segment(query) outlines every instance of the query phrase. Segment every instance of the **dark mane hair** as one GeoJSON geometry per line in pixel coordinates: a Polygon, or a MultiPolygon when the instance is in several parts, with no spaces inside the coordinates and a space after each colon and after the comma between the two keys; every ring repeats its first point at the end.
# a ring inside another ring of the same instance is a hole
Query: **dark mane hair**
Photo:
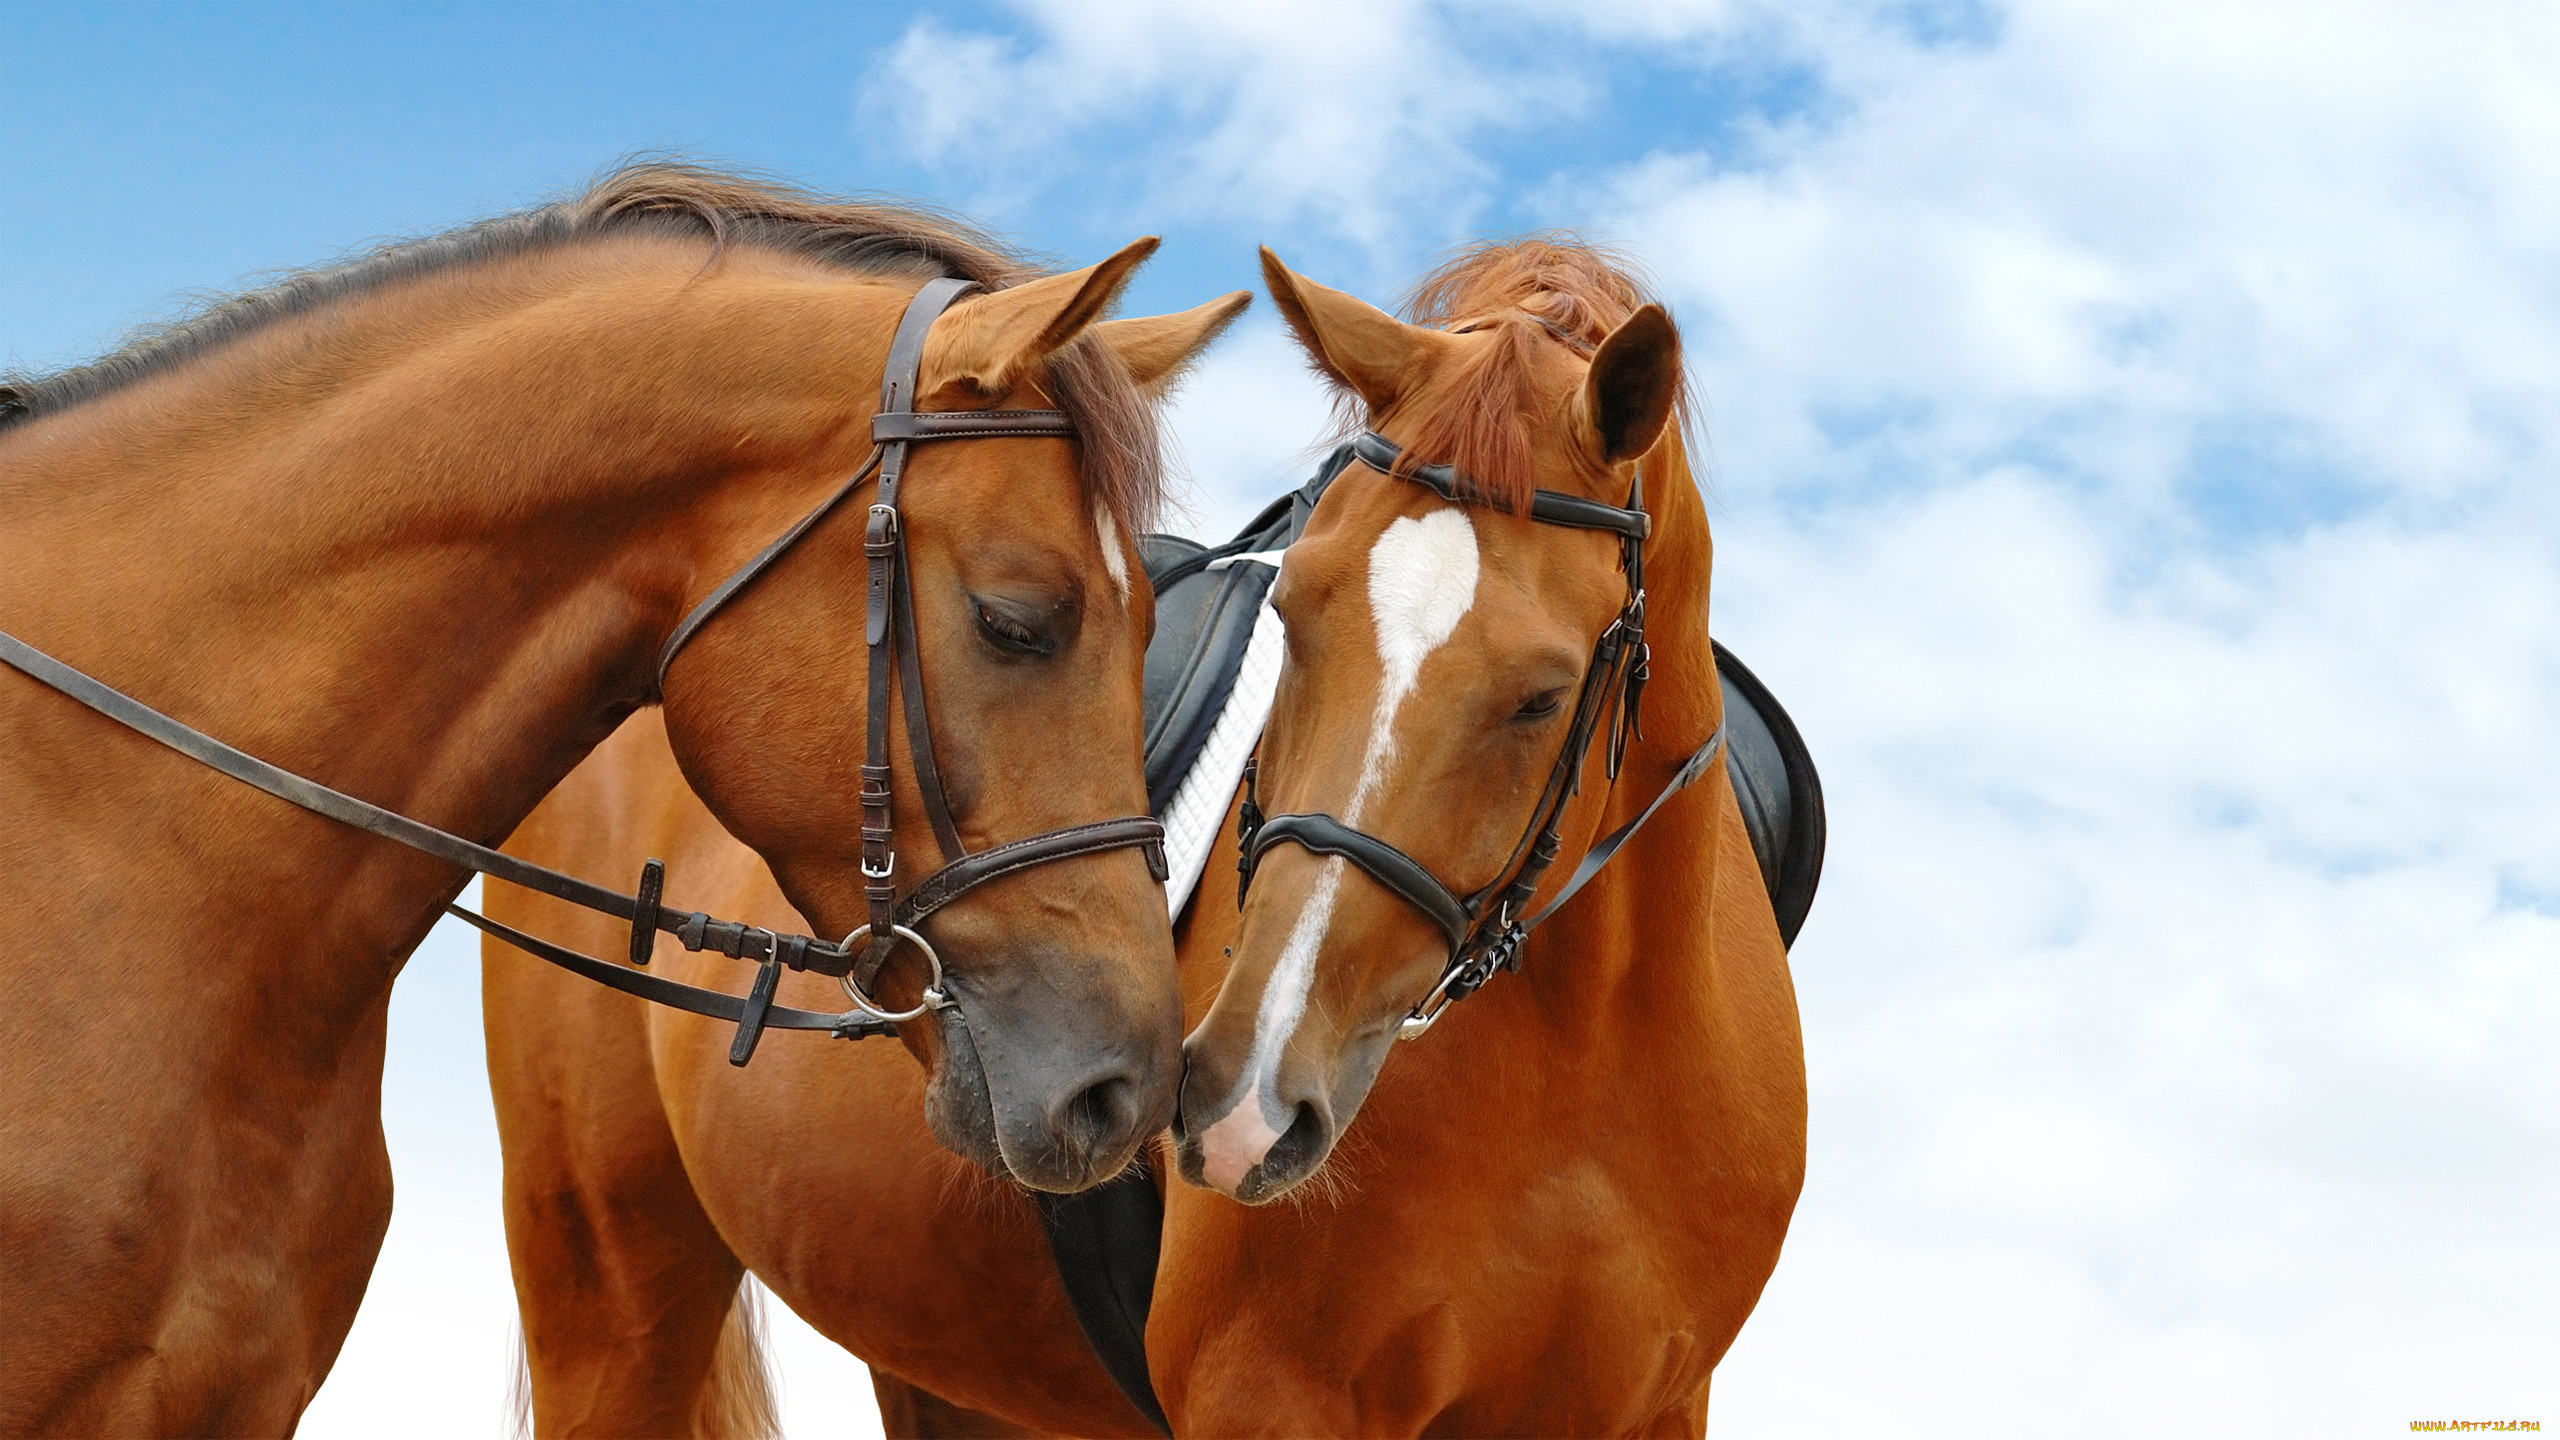
{"type": "MultiPolygon", "coordinates": [[[[706,269],[731,245],[778,252],[870,275],[922,281],[952,275],[996,290],[1045,273],[1027,256],[958,217],[926,205],[886,200],[828,198],[770,178],[652,157],[622,164],[573,197],[422,238],[387,243],[332,265],[286,275],[261,289],[212,301],[179,320],[145,329],[106,357],[47,376],[0,375],[0,428],[56,413],[178,367],[251,333],[383,285],[611,235],[658,234],[709,240],[706,269]]],[[[1077,425],[1087,487],[1133,533],[1151,523],[1163,499],[1155,416],[1114,355],[1085,338],[1051,358],[1047,387],[1077,425]]]]}
{"type": "MultiPolygon", "coordinates": [[[[1410,465],[1452,463],[1468,484],[1469,497],[1515,513],[1525,511],[1536,482],[1531,469],[1531,427],[1535,423],[1532,348],[1553,338],[1588,356],[1617,326],[1654,297],[1650,283],[1633,262],[1567,232],[1549,232],[1511,240],[1480,243],[1455,252],[1415,283],[1402,304],[1408,323],[1440,329],[1469,320],[1495,333],[1495,342],[1480,348],[1447,388],[1444,402],[1416,418],[1405,451],[1410,465]]],[[[1685,380],[1675,405],[1674,442],[1682,447],[1692,414],[1685,380]]]]}

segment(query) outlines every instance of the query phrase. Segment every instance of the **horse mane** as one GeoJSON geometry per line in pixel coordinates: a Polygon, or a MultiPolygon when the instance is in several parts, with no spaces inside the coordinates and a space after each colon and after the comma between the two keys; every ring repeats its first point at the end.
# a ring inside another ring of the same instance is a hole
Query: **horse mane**
{"type": "MultiPolygon", "coordinates": [[[[709,240],[706,270],[732,245],[800,257],[867,275],[924,281],[949,275],[997,290],[1046,273],[1030,257],[958,217],[929,205],[880,198],[830,198],[768,177],[654,157],[624,162],[572,197],[475,222],[439,234],[381,244],[329,265],[281,274],[254,291],[211,299],[180,318],[141,329],[105,357],[46,376],[0,375],[0,430],[71,408],[173,370],[244,337],[333,303],[404,281],[613,236],[652,234],[709,240]]],[[[1109,349],[1084,337],[1051,357],[1047,388],[1077,426],[1085,483],[1095,499],[1135,533],[1151,523],[1163,501],[1163,480],[1153,410],[1109,349]]]]}
{"type": "MultiPolygon", "coordinates": [[[[1436,404],[1413,418],[1404,464],[1454,464],[1469,499],[1514,513],[1525,512],[1536,484],[1531,465],[1531,429],[1541,419],[1533,386],[1533,347],[1553,339],[1587,356],[1639,307],[1654,300],[1653,287],[1633,261],[1564,231],[1470,245],[1450,255],[1413,285],[1400,308],[1409,324],[1443,329],[1458,325],[1495,332],[1496,342],[1479,348],[1444,387],[1436,404]]],[[[1685,376],[1675,406],[1667,460],[1685,473],[1686,434],[1691,424],[1691,399],[1685,376]]],[[[1357,401],[1344,397],[1351,409],[1340,418],[1358,424],[1357,401]]]]}

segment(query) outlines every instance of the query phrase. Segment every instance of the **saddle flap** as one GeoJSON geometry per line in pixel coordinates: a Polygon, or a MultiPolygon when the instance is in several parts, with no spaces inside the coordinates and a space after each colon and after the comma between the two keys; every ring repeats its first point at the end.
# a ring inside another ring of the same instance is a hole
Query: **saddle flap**
{"type": "Polygon", "coordinates": [[[1727,734],[1726,765],[1784,943],[1791,947],[1808,913],[1819,881],[1828,836],[1821,787],[1810,753],[1791,718],[1764,684],[1720,642],[1713,645],[1725,706],[1727,734]]]}

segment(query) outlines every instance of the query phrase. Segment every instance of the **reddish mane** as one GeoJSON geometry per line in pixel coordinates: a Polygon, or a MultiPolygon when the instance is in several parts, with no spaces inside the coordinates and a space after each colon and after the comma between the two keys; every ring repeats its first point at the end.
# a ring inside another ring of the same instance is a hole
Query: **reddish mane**
{"type": "MultiPolygon", "coordinates": [[[[1444,329],[1466,324],[1496,332],[1496,343],[1482,347],[1447,384],[1438,403],[1414,419],[1406,452],[1411,464],[1453,463],[1469,483],[1470,497],[1516,514],[1526,509],[1533,488],[1531,427],[1543,410],[1534,391],[1533,347],[1556,339],[1587,355],[1635,310],[1656,299],[1647,280],[1633,262],[1569,234],[1553,233],[1470,246],[1454,254],[1415,283],[1404,304],[1403,316],[1411,324],[1444,329]]],[[[1668,438],[1675,451],[1686,451],[1677,436],[1690,426],[1690,398],[1684,385],[1668,438]]]]}

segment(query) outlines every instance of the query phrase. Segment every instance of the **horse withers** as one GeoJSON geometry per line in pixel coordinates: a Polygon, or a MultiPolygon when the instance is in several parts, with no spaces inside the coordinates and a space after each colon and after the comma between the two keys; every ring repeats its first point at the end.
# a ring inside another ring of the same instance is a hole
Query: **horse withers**
{"type": "MultiPolygon", "coordinates": [[[[817,523],[661,665],[682,618],[863,466],[893,331],[920,286],[955,272],[982,285],[924,335],[915,410],[1060,408],[1042,434],[914,446],[904,510],[916,647],[927,651],[942,790],[959,831],[979,846],[1141,809],[1135,720],[1146,597],[1125,587],[1127,535],[1156,498],[1152,420],[1131,377],[1206,337],[1219,314],[1096,325],[1152,241],[1079,273],[1035,281],[979,236],[924,212],[838,203],[691,168],[641,165],[561,204],[399,247],[229,303],[90,367],[0,392],[0,630],[250,755],[462,837],[503,838],[597,741],[656,699],[682,777],[829,937],[864,925],[865,524],[850,516],[817,523]]],[[[0,965],[0,1433],[267,1433],[289,1429],[345,1338],[387,1221],[391,1185],[377,1111],[387,995],[402,962],[464,880],[458,868],[278,802],[13,674],[0,682],[0,902],[20,940],[0,965]]],[[[1015,1170],[1063,1186],[1111,1172],[1171,1109],[1180,1034],[1159,891],[1141,856],[1119,848],[994,881],[942,914],[932,931],[978,1063],[955,1062],[932,1025],[908,1040],[948,1077],[954,1132],[1027,1152],[1015,1170]]],[[[885,844],[919,857],[939,848],[909,745],[895,746],[885,844]]],[[[913,1000],[928,983],[917,949],[902,946],[871,981],[884,1004],[913,1000]]]]}

